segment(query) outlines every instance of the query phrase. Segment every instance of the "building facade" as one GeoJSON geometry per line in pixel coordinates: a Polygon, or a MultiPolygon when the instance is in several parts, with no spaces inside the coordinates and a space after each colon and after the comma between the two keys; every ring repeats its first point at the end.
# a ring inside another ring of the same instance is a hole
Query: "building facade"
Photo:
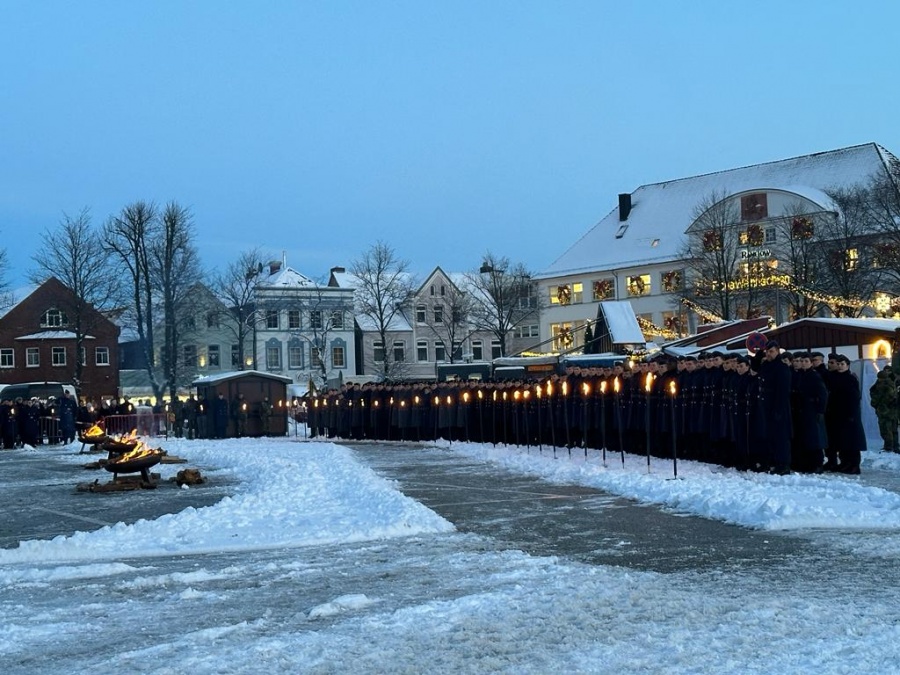
{"type": "Polygon", "coordinates": [[[118,327],[102,313],[91,306],[78,302],[74,293],[57,279],[50,278],[0,318],[0,384],[53,381],[74,385],[83,399],[117,398],[119,385],[118,327]],[[78,369],[76,361],[80,361],[80,382],[77,376],[78,369]]]}
{"type": "MultiPolygon", "coordinates": [[[[875,178],[896,175],[899,160],[878,144],[868,144],[643,186],[618,196],[618,205],[548,267],[537,276],[544,304],[540,324],[541,339],[549,340],[554,348],[576,348],[582,344],[584,324],[596,319],[598,303],[603,300],[629,300],[648,338],[669,339],[695,331],[699,322],[722,318],[683,301],[686,285],[693,283],[691,263],[705,248],[729,247],[733,257],[728,263],[738,297],[750,287],[780,289],[796,275],[786,262],[786,251],[808,227],[821,229],[844,216],[829,193],[868,184],[875,178]],[[722,241],[710,231],[711,214],[729,214],[722,241]]],[[[780,320],[791,318],[779,293],[771,291],[758,309],[780,320]]],[[[859,252],[846,251],[848,258],[859,252]]]]}

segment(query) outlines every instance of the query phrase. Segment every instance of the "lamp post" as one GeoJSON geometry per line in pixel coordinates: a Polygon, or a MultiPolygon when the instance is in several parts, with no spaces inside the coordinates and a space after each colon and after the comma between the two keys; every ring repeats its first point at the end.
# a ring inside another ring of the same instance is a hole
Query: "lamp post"
{"type": "Polygon", "coordinates": [[[621,457],[623,469],[625,464],[625,459],[623,433],[620,400],[620,381],[617,376],[614,380],[615,407],[621,457]]]}

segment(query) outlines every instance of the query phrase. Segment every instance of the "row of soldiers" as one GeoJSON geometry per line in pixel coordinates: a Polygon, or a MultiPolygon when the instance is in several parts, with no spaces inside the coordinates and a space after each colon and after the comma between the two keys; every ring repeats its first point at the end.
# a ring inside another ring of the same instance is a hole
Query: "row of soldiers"
{"type": "Polygon", "coordinates": [[[349,384],[313,399],[309,407],[310,435],[354,439],[471,441],[558,448],[589,448],[701,460],[744,469],[781,473],[834,471],[859,472],[859,445],[849,432],[861,431],[859,423],[859,386],[843,357],[834,356],[825,367],[823,354],[783,355],[777,344],[771,342],[753,356],[714,352],[680,358],[660,356],[631,364],[624,361],[607,368],[572,368],[537,381],[482,381],[394,384],[349,384]]]}

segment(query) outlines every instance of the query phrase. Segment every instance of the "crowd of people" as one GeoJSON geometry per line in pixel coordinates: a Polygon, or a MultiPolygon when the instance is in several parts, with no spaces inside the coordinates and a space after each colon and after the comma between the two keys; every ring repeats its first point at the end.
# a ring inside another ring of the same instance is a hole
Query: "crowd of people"
{"type": "MultiPolygon", "coordinates": [[[[253,426],[263,435],[270,434],[273,415],[288,414],[308,422],[310,436],[349,439],[470,441],[559,448],[588,448],[699,460],[747,470],[777,473],[860,472],[860,453],[867,448],[861,413],[861,387],[846,355],[782,351],[777,342],[770,341],[752,356],[715,351],[675,358],[664,354],[636,362],[622,360],[604,368],[574,368],[536,380],[349,384],[312,397],[304,404],[276,410],[268,398],[249,405],[240,393],[229,401],[221,393],[211,402],[199,396],[153,406],[146,400],[78,404],[67,392],[59,400],[0,401],[0,430],[5,448],[75,441],[77,429],[106,419],[110,432],[137,429],[143,435],[162,433],[189,438],[245,437],[251,414],[260,421],[253,426]]],[[[899,452],[900,378],[889,365],[880,371],[869,392],[886,450],[899,452]]]]}
{"type": "Polygon", "coordinates": [[[780,474],[835,472],[858,474],[866,442],[862,424],[860,384],[845,355],[830,354],[782,351],[777,342],[771,341],[753,355],[713,352],[676,358],[663,355],[632,363],[624,360],[606,368],[575,368],[534,381],[463,381],[397,384],[349,384],[312,399],[309,404],[310,435],[351,439],[423,440],[445,439],[536,446],[601,449],[699,460],[747,470],[780,474]]]}

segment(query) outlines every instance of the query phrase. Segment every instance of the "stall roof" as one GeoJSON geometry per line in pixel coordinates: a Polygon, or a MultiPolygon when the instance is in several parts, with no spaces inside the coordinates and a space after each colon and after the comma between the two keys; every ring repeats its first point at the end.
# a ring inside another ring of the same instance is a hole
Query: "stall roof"
{"type": "MultiPolygon", "coordinates": [[[[856,346],[860,347],[872,343],[873,340],[893,338],[896,330],[900,327],[900,321],[891,319],[871,318],[803,318],[769,330],[761,331],[767,338],[777,340],[782,348],[789,350],[856,346]]],[[[744,347],[744,338],[736,338],[725,345],[730,349],[739,349],[744,347]]]]}
{"type": "Polygon", "coordinates": [[[286,383],[293,383],[291,378],[267,372],[255,370],[244,370],[240,371],[227,371],[211,375],[200,377],[194,380],[192,386],[215,384],[226,381],[249,376],[254,376],[277,380],[286,383]]]}
{"type": "Polygon", "coordinates": [[[645,338],[636,317],[630,301],[603,301],[598,304],[607,324],[612,344],[645,344],[645,338]]]}

